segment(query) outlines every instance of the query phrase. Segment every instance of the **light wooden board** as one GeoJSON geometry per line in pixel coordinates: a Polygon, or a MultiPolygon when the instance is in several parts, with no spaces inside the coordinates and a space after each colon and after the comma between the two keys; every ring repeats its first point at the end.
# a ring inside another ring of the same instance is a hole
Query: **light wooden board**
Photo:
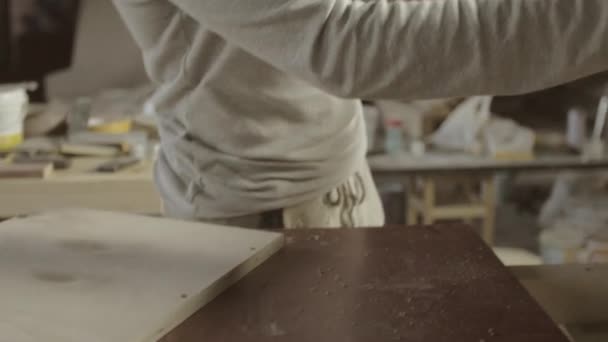
{"type": "Polygon", "coordinates": [[[126,342],[155,341],[176,326],[226,288],[238,280],[283,246],[283,238],[281,234],[113,213],[77,210],[68,210],[22,219],[14,219],[0,224],[0,341],[21,342],[45,341],[50,342],[126,342]]]}

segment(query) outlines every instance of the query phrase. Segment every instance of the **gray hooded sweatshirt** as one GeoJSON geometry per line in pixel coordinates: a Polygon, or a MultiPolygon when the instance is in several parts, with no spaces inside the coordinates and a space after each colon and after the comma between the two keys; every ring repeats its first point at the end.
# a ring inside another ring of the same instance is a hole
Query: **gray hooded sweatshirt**
{"type": "Polygon", "coordinates": [[[420,99],[488,94],[515,94],[544,88],[608,69],[608,0],[431,0],[427,1],[297,0],[113,0],[142,50],[147,71],[159,88],[152,100],[158,117],[162,146],[156,170],[156,181],[169,216],[186,219],[222,219],[287,207],[316,197],[341,183],[364,163],[366,144],[361,102],[355,99],[420,99]]]}

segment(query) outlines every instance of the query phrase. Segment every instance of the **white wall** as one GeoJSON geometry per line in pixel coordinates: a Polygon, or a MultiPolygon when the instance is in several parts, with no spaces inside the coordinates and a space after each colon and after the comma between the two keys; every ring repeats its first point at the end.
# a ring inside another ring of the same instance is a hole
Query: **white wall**
{"type": "Polygon", "coordinates": [[[47,77],[48,96],[53,97],[68,98],[94,94],[105,88],[124,88],[133,87],[147,82],[140,53],[121,20],[110,0],[82,0],[81,15],[77,35],[73,63],[71,69],[47,77]]]}

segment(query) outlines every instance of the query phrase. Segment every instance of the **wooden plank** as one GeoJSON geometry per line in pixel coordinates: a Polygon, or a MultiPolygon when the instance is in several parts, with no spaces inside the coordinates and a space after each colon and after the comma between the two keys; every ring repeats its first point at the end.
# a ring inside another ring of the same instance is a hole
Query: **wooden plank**
{"type": "Polygon", "coordinates": [[[0,224],[0,322],[2,340],[17,342],[47,341],[52,342],[88,341],[93,342],[120,342],[155,341],[222,291],[256,267],[282,246],[283,239],[281,234],[104,212],[76,211],[57,212],[25,219],[10,220],[0,224]]]}
{"type": "Polygon", "coordinates": [[[47,211],[56,209],[75,208],[86,208],[135,213],[160,214],[160,199],[155,187],[152,174],[152,162],[145,162],[117,172],[109,174],[93,172],[97,166],[109,159],[103,158],[74,158],[70,168],[66,170],[57,170],[48,179],[4,179],[0,181],[0,218],[4,218],[47,211]]]}
{"type": "Polygon", "coordinates": [[[116,134],[92,132],[87,132],[85,131],[72,134],[67,138],[70,143],[81,144],[95,145],[114,146],[118,147],[124,152],[128,152],[134,145],[147,142],[147,134],[144,132],[132,132],[121,134],[116,134]]]}
{"type": "Polygon", "coordinates": [[[471,205],[447,205],[435,207],[431,212],[431,214],[434,220],[455,219],[463,219],[484,218],[486,214],[486,209],[483,205],[479,204],[480,205],[469,204],[471,205]]]}
{"type": "Polygon", "coordinates": [[[14,164],[32,164],[51,163],[55,170],[61,169],[65,169],[69,168],[71,164],[71,160],[65,157],[58,155],[31,155],[19,153],[13,157],[12,162],[14,164]]]}
{"type": "Polygon", "coordinates": [[[103,174],[98,177],[94,177],[79,179],[56,179],[50,178],[46,180],[0,180],[0,218],[7,218],[19,215],[24,215],[57,209],[76,208],[85,208],[145,214],[160,214],[160,197],[151,178],[147,178],[116,174],[107,174],[114,177],[100,177],[107,175],[103,174]]]}
{"type": "Polygon", "coordinates": [[[34,164],[0,164],[0,179],[21,178],[38,178],[43,179],[47,178],[52,174],[53,170],[53,163],[36,163],[34,164]]]}
{"type": "Polygon", "coordinates": [[[286,232],[286,246],[283,250],[205,307],[164,338],[162,342],[236,341],[243,342],[266,342],[279,341],[302,342],[370,341],[377,342],[407,341],[418,342],[567,342],[561,331],[473,231],[458,225],[436,225],[431,228],[405,227],[379,229],[331,230],[295,230],[286,232]]]}
{"type": "Polygon", "coordinates": [[[60,152],[67,155],[82,156],[112,157],[120,154],[121,150],[120,148],[111,146],[96,145],[92,145],[69,143],[62,143],[60,148],[60,152]]]}

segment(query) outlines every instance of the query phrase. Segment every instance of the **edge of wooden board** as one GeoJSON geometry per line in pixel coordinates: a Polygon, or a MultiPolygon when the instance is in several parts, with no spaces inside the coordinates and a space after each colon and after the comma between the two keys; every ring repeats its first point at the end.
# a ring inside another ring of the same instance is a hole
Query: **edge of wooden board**
{"type": "Polygon", "coordinates": [[[258,267],[284,247],[286,237],[282,234],[276,237],[272,243],[259,250],[250,258],[237,266],[198,294],[189,298],[178,311],[171,314],[171,318],[160,328],[149,336],[145,337],[141,342],[157,342],[210,302],[222,293],[258,267]]]}

